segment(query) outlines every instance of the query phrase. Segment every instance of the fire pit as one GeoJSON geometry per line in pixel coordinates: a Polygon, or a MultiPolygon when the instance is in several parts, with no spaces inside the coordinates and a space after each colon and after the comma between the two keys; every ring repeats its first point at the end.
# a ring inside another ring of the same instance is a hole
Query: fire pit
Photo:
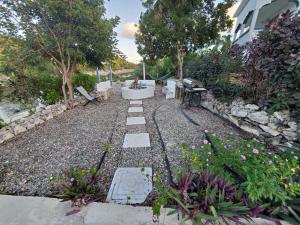
{"type": "Polygon", "coordinates": [[[137,99],[141,99],[150,98],[154,96],[154,93],[155,87],[151,86],[143,86],[139,84],[138,80],[133,81],[130,86],[123,87],[121,91],[122,91],[122,97],[125,99],[133,99],[133,100],[137,99]]]}

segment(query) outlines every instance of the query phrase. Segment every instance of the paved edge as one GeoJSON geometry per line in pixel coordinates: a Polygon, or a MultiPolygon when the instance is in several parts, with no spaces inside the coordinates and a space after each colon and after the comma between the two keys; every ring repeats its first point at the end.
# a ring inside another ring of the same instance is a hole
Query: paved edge
{"type": "MultiPolygon", "coordinates": [[[[81,208],[80,212],[70,216],[66,216],[65,214],[75,209],[71,207],[71,202],[62,202],[58,199],[41,197],[32,197],[18,196],[0,195],[0,225],[142,225],[155,225],[152,221],[152,211],[150,207],[135,207],[127,205],[121,205],[110,203],[92,203],[85,207],[81,208]]],[[[177,215],[167,216],[170,211],[169,209],[163,209],[159,224],[162,225],[181,225],[177,219],[177,215]]],[[[275,225],[275,223],[258,218],[256,218],[252,224],[267,225],[275,225]]],[[[284,225],[288,225],[288,223],[283,222],[284,225]]],[[[190,225],[190,222],[185,224],[190,225]]]]}
{"type": "MultiPolygon", "coordinates": [[[[62,202],[58,199],[41,197],[30,197],[18,196],[0,195],[0,225],[99,225],[141,225],[139,224],[148,225],[155,225],[152,221],[152,211],[150,207],[135,207],[127,205],[121,205],[110,203],[92,203],[87,206],[80,209],[81,211],[70,216],[64,215],[67,213],[79,208],[72,208],[70,202],[62,202]]],[[[167,210],[164,210],[160,219],[161,223],[159,224],[172,225],[179,225],[176,216],[167,216],[167,210]]]]}

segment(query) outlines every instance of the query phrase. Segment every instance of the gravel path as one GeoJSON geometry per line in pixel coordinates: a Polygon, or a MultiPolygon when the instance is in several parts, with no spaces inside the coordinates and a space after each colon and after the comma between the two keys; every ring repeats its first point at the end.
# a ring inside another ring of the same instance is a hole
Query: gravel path
{"type": "MultiPolygon", "coordinates": [[[[103,152],[103,147],[107,142],[112,131],[116,116],[118,115],[117,124],[122,126],[124,118],[121,118],[127,109],[127,101],[120,101],[119,95],[115,94],[111,99],[98,105],[90,104],[84,107],[79,107],[68,111],[38,127],[19,136],[14,140],[0,146],[0,174],[0,190],[6,193],[28,195],[51,195],[53,192],[52,187],[49,183],[49,177],[72,167],[81,168],[89,167],[92,163],[97,163],[103,152]]],[[[117,128],[114,134],[114,142],[122,141],[123,137],[123,133],[117,128]]],[[[112,160],[117,150],[113,147],[112,155],[108,159],[113,168],[115,160],[112,160]]]]}
{"type": "Polygon", "coordinates": [[[146,126],[137,126],[130,129],[126,124],[126,119],[128,115],[129,101],[121,99],[120,86],[116,85],[114,89],[115,93],[109,100],[98,105],[90,104],[85,107],[78,107],[63,114],[30,131],[26,132],[10,142],[0,145],[0,192],[22,195],[37,195],[41,196],[50,195],[57,192],[50,183],[49,177],[72,167],[81,168],[88,167],[99,160],[103,153],[103,147],[108,141],[113,131],[111,150],[105,159],[102,169],[101,184],[108,190],[115,171],[119,167],[152,167],[155,172],[159,170],[164,181],[167,182],[167,173],[164,154],[158,132],[153,119],[153,113],[156,109],[156,120],[160,129],[172,170],[176,171],[184,165],[181,152],[181,143],[193,144],[200,143],[203,130],[207,129],[222,136],[227,133],[232,132],[237,133],[234,129],[226,124],[219,118],[205,110],[194,108],[184,111],[202,126],[200,127],[193,126],[182,114],[179,100],[166,100],[159,89],[154,98],[143,100],[144,114],[146,121],[146,126]],[[127,149],[122,149],[125,133],[135,133],[137,132],[146,132],[150,133],[151,148],[127,149]]]}

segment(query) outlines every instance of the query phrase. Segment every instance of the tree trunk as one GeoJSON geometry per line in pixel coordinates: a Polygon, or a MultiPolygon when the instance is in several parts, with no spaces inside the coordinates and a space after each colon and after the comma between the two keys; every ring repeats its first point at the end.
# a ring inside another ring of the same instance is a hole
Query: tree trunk
{"type": "Polygon", "coordinates": [[[64,102],[67,108],[69,108],[69,103],[66,89],[67,81],[66,82],[67,77],[67,73],[64,71],[63,70],[62,77],[63,82],[62,85],[62,90],[64,98],[64,102]]]}
{"type": "Polygon", "coordinates": [[[68,71],[65,66],[61,66],[63,67],[61,68],[63,80],[62,89],[64,97],[64,101],[67,108],[73,108],[74,104],[74,94],[72,82],[72,78],[74,73],[76,69],[76,64],[74,63],[68,71]],[[66,88],[67,86],[67,90],[66,88]]]}
{"type": "Polygon", "coordinates": [[[179,79],[182,80],[183,78],[183,62],[185,53],[183,49],[179,47],[178,46],[177,55],[178,65],[178,69],[177,74],[179,79]]]}
{"type": "Polygon", "coordinates": [[[68,71],[67,78],[68,95],[69,97],[68,102],[69,100],[69,105],[72,109],[74,106],[74,94],[72,80],[73,75],[76,70],[76,63],[73,63],[71,66],[70,70],[68,71]]]}
{"type": "Polygon", "coordinates": [[[68,76],[67,82],[68,92],[68,104],[70,108],[73,108],[74,104],[74,95],[73,91],[72,78],[72,74],[71,77],[69,73],[68,76]]]}
{"type": "Polygon", "coordinates": [[[65,105],[68,107],[68,100],[66,88],[66,83],[67,85],[66,80],[66,75],[64,74],[62,74],[62,81],[63,79],[62,87],[61,88],[63,92],[65,105]]]}

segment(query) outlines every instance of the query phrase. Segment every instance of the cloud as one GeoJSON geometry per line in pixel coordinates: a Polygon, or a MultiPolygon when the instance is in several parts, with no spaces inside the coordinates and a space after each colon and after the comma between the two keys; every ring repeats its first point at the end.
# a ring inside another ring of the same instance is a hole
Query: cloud
{"type": "Polygon", "coordinates": [[[233,28],[235,27],[237,18],[234,18],[234,15],[236,11],[240,4],[240,2],[235,3],[230,9],[229,7],[228,14],[234,21],[233,28]]]}
{"type": "Polygon", "coordinates": [[[122,37],[130,39],[134,39],[135,38],[135,34],[138,30],[138,27],[136,23],[130,22],[128,23],[127,23],[123,25],[119,34],[122,37]]]}

